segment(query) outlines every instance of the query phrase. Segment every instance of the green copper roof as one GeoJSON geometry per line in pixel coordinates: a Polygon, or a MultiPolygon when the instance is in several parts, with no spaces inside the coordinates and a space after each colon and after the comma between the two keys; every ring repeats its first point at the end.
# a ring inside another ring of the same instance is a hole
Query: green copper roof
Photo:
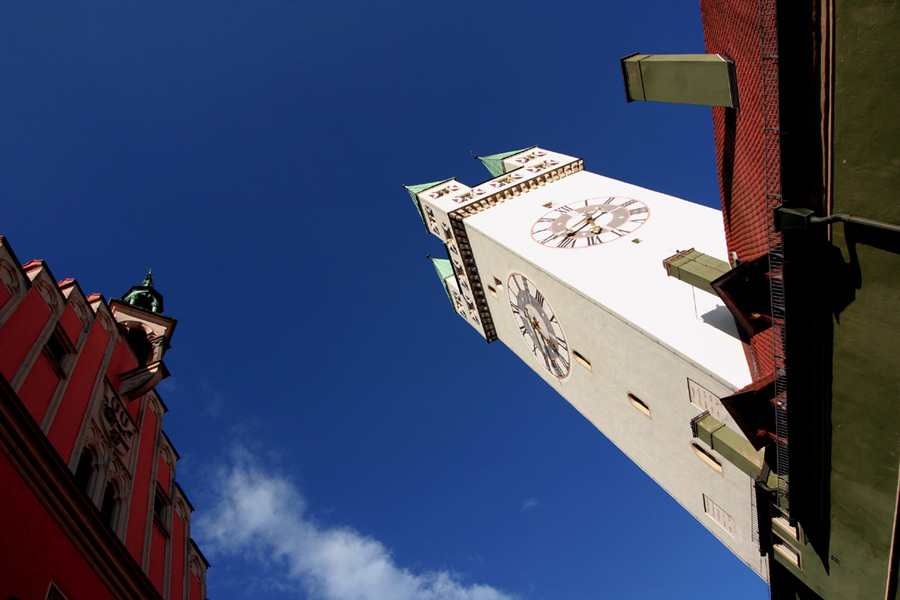
{"type": "Polygon", "coordinates": [[[503,160],[508,157],[525,151],[535,146],[531,147],[512,151],[488,156],[484,157],[476,156],[485,166],[494,177],[498,177],[506,172],[503,165],[503,160]]]}
{"type": "Polygon", "coordinates": [[[449,277],[455,275],[452,266],[451,261],[446,259],[439,259],[428,256],[432,261],[436,271],[451,303],[453,306],[453,301],[451,293],[447,285],[446,280],[449,277]]]}
{"type": "Polygon", "coordinates": [[[149,270],[141,285],[132,287],[122,298],[123,303],[158,314],[163,313],[163,296],[153,286],[152,271],[149,270]]]}
{"type": "Polygon", "coordinates": [[[450,260],[444,259],[440,259],[432,258],[433,263],[436,270],[442,282],[448,277],[454,273],[450,260]]]}
{"type": "Polygon", "coordinates": [[[443,180],[429,183],[414,185],[405,185],[402,187],[406,188],[417,208],[423,221],[427,226],[426,222],[417,198],[418,193],[451,180],[454,178],[450,178],[443,180]]]}
{"type": "Polygon", "coordinates": [[[449,181],[454,178],[448,178],[446,179],[429,183],[414,185],[403,185],[408,191],[414,202],[418,202],[417,199],[417,194],[428,189],[449,181]]]}

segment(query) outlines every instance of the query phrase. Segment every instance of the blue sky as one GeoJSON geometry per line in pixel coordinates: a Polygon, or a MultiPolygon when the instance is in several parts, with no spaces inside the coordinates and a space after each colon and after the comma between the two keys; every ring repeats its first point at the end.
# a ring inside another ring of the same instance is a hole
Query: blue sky
{"type": "Polygon", "coordinates": [[[76,277],[85,291],[118,298],[152,267],[168,315],[180,320],[166,362],[173,376],[159,387],[169,410],[164,427],[181,456],[177,477],[195,506],[193,533],[212,564],[208,581],[210,598],[361,600],[380,598],[503,599],[688,598],[702,588],[732,598],[766,598],[767,587],[501,344],[488,345],[455,316],[425,254],[441,252],[401,186],[452,177],[473,186],[490,176],[470,152],[483,155],[536,145],[586,159],[586,169],[707,205],[719,205],[709,108],[625,102],[618,59],[630,53],[688,53],[704,51],[697,1],[419,2],[89,2],[58,4],[0,2],[0,204],[0,225],[21,261],[44,258],[57,278],[76,277]]]}

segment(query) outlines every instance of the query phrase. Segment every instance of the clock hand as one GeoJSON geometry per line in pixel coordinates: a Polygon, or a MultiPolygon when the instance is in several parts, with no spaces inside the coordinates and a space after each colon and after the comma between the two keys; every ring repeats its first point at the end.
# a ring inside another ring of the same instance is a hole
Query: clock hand
{"type": "Polygon", "coordinates": [[[584,212],[585,213],[579,213],[583,216],[576,223],[567,229],[571,229],[579,225],[583,222],[588,223],[593,221],[593,215],[598,209],[593,210],[584,212]]]}
{"type": "Polygon", "coordinates": [[[599,212],[603,215],[606,211],[599,209],[594,209],[578,214],[582,215],[580,219],[576,221],[573,225],[565,227],[563,231],[559,232],[554,232],[551,230],[549,239],[553,239],[562,235],[571,236],[578,232],[589,224],[593,226],[594,224],[594,214],[599,212]]]}
{"type": "Polygon", "coordinates": [[[584,224],[568,233],[567,235],[573,235],[579,232],[583,229],[589,225],[591,225],[592,230],[597,227],[593,219],[594,218],[587,218],[584,223],[584,224]]]}
{"type": "Polygon", "coordinates": [[[543,335],[537,318],[531,315],[527,315],[529,319],[529,324],[534,335],[536,345],[540,350],[542,354],[546,354],[543,348],[542,341],[543,335]]]}
{"type": "Polygon", "coordinates": [[[546,339],[543,335],[542,332],[538,331],[538,342],[539,340],[538,347],[540,352],[545,358],[549,357],[550,353],[549,349],[547,345],[546,339]]]}
{"type": "Polygon", "coordinates": [[[566,228],[566,235],[571,236],[576,234],[589,225],[591,226],[592,232],[596,233],[601,226],[596,225],[595,218],[597,216],[601,216],[607,212],[601,209],[594,209],[581,214],[584,216],[571,227],[566,228]]]}
{"type": "Polygon", "coordinates": [[[544,343],[544,345],[547,349],[545,352],[542,348],[542,353],[549,357],[551,349],[555,353],[557,350],[556,342],[549,336],[543,332],[536,317],[532,317],[532,329],[537,332],[544,343]]]}

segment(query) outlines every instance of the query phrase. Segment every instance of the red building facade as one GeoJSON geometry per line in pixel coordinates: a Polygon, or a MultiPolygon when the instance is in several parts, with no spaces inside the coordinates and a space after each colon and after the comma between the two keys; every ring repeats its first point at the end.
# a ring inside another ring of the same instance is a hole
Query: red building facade
{"type": "Polygon", "coordinates": [[[74,279],[56,280],[43,260],[20,264],[5,238],[0,237],[0,506],[0,598],[36,599],[53,598],[204,600],[206,596],[205,574],[209,565],[190,536],[191,505],[175,479],[177,452],[161,428],[166,407],[154,386],[169,374],[162,360],[177,322],[162,314],[162,296],[153,288],[150,276],[120,299],[107,302],[98,293],[86,297],[74,279]]]}

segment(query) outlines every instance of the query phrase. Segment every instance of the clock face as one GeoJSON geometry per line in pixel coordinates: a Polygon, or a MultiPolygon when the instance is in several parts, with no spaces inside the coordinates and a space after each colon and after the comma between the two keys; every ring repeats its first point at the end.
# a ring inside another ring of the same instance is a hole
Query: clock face
{"type": "Polygon", "coordinates": [[[555,208],[547,213],[534,224],[531,231],[533,239],[542,245],[559,248],[585,248],[600,245],[617,240],[632,233],[644,224],[649,217],[649,209],[642,201],[621,197],[597,197],[572,202],[555,208]]]}
{"type": "Polygon", "coordinates": [[[514,273],[509,276],[507,283],[508,297],[513,316],[519,326],[519,330],[526,345],[536,358],[539,364],[552,375],[561,379],[568,376],[571,360],[566,340],[559,322],[548,301],[533,282],[521,274],[514,273]]]}

